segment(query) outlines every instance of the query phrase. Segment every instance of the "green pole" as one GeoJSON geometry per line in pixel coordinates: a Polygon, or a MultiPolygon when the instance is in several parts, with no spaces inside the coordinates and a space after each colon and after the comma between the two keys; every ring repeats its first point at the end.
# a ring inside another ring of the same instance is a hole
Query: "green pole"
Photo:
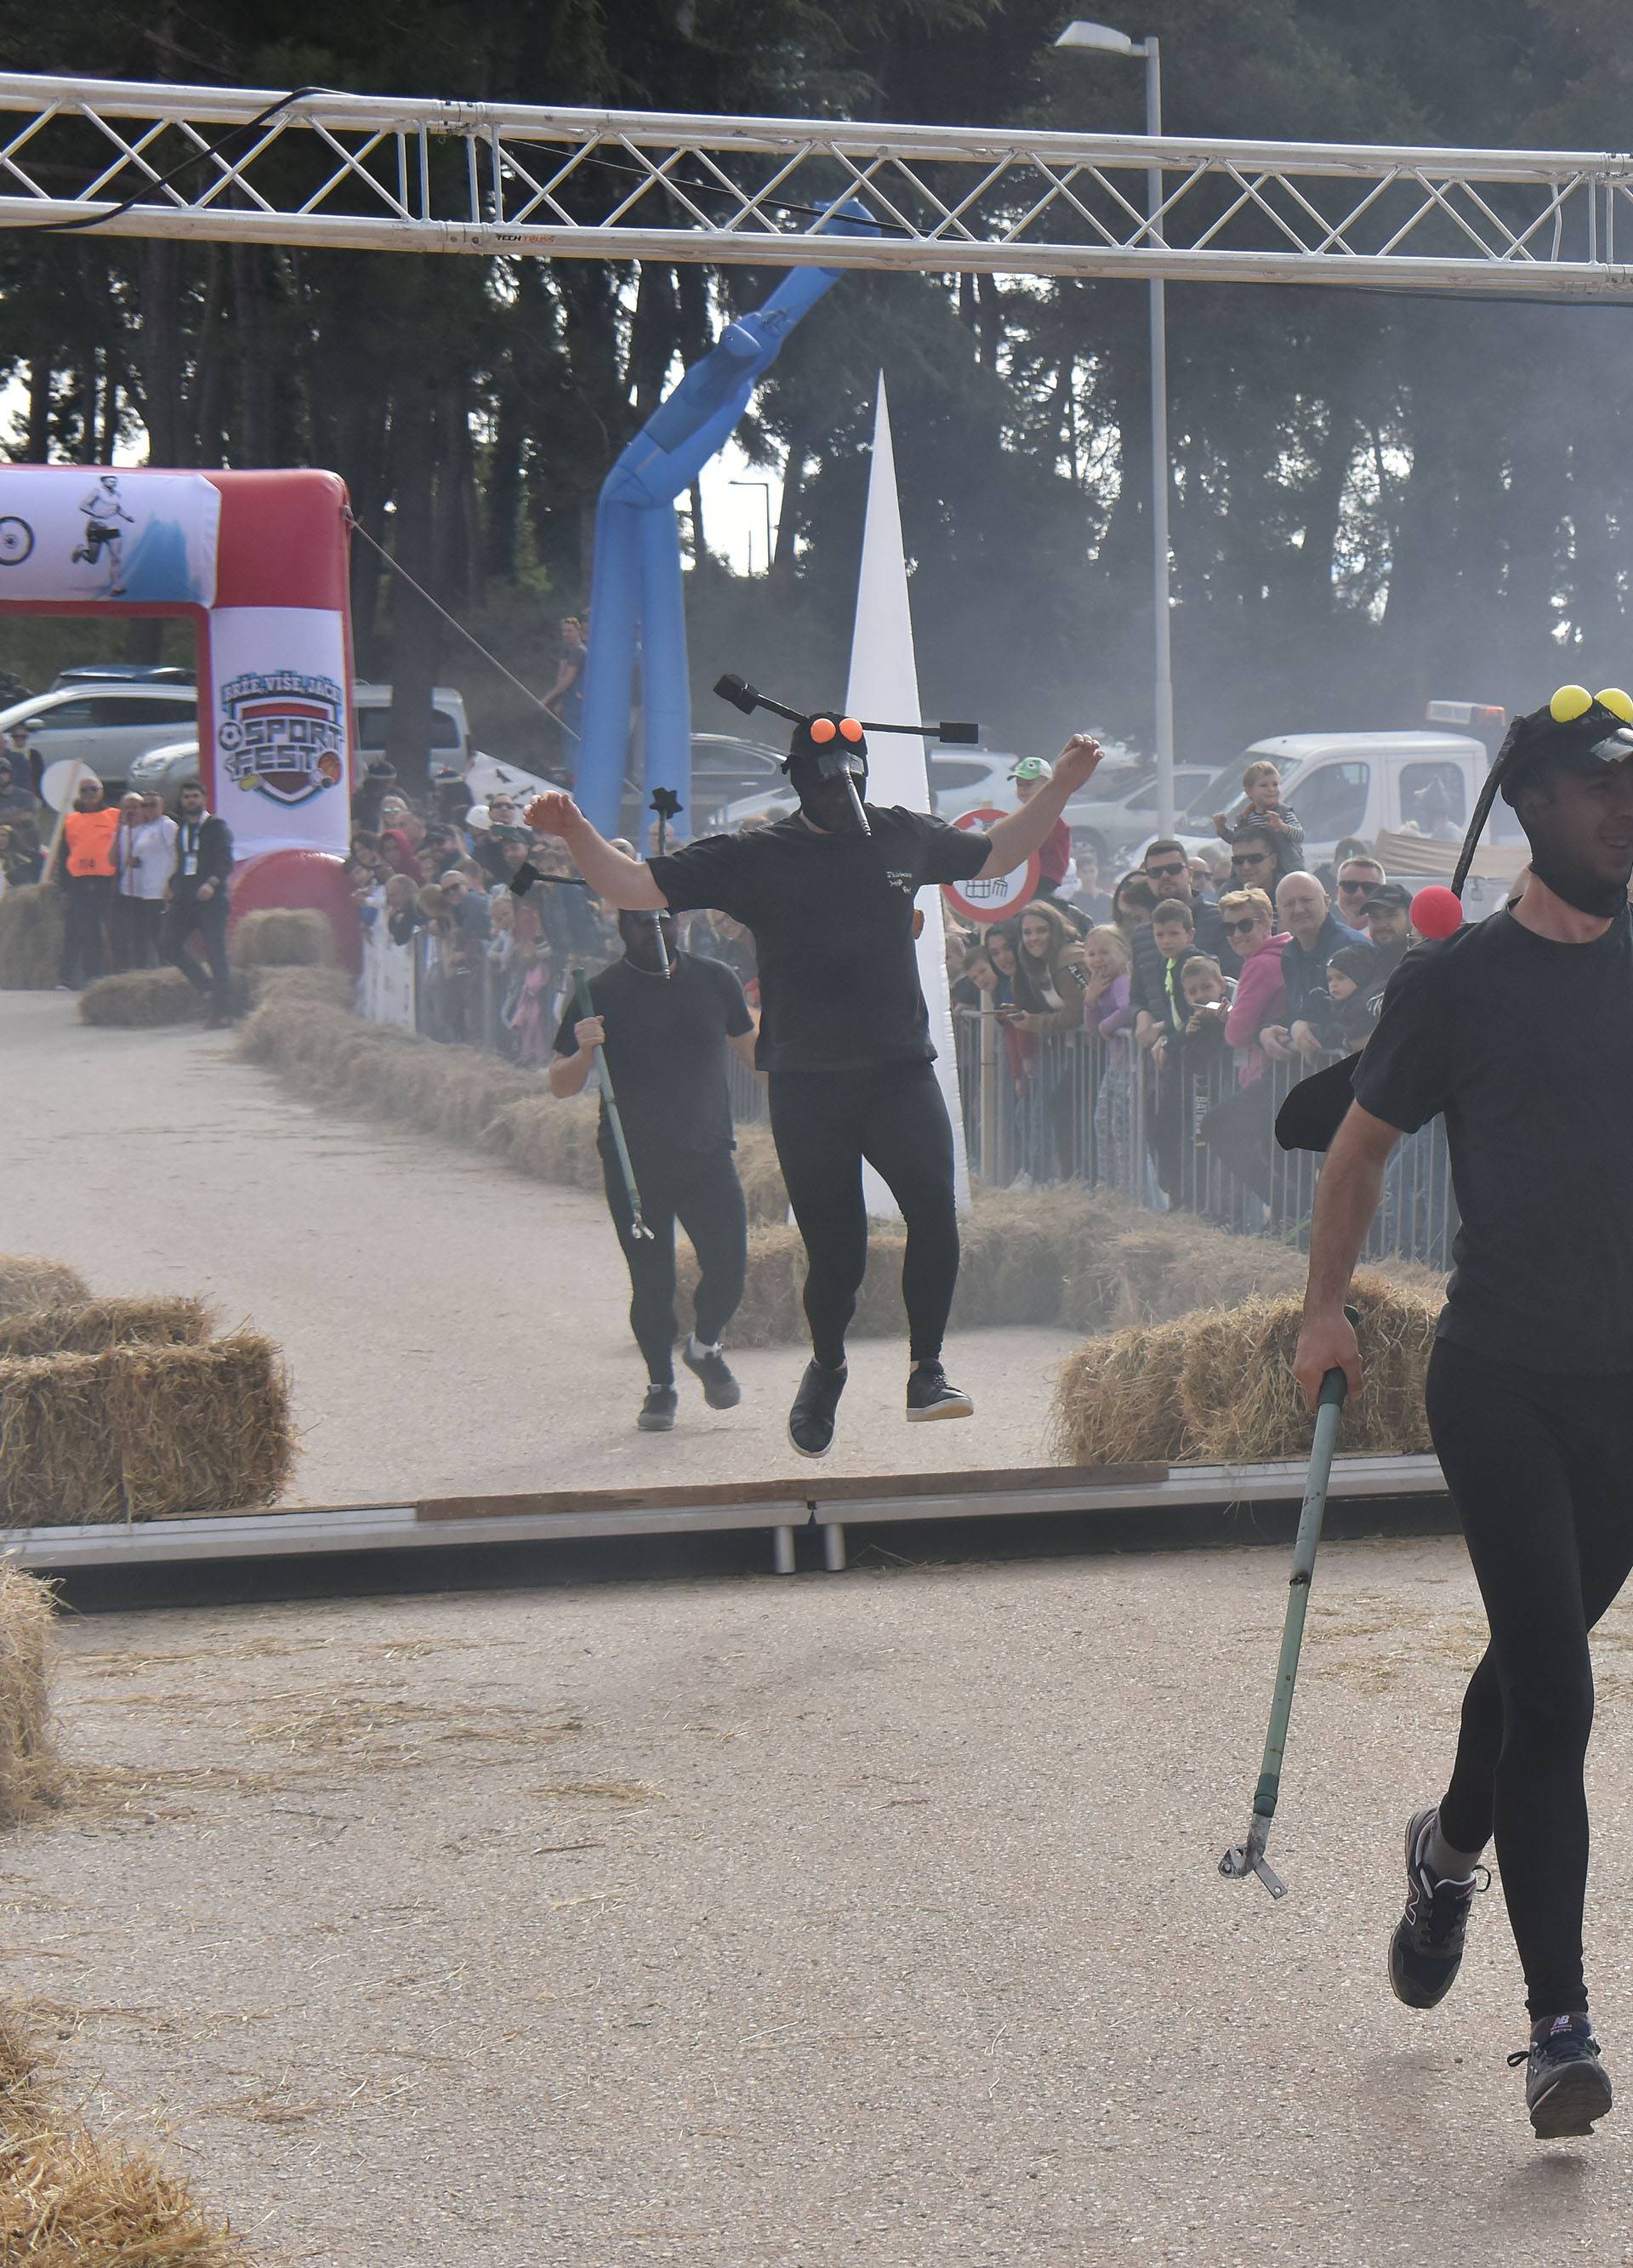
{"type": "MultiPolygon", "coordinates": [[[[652,1241],[653,1233],[644,1222],[640,1197],[603,1048],[599,1044],[592,1049],[604,1104],[631,1211],[631,1236],[636,1240],[652,1241]]],[[[595,1015],[585,970],[577,968],[570,973],[579,1021],[595,1015]]]]}

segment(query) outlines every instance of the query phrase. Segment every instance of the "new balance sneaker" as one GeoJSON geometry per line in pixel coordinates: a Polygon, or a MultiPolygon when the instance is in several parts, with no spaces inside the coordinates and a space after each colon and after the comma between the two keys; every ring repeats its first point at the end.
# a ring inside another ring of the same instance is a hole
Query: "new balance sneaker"
{"type": "Polygon", "coordinates": [[[702,1382],[707,1406],[719,1410],[734,1407],[741,1401],[741,1388],[726,1363],[720,1347],[704,1348],[692,1336],[688,1337],[680,1357],[684,1364],[702,1382]]]}
{"type": "Polygon", "coordinates": [[[1534,2036],[1528,2049],[1508,2056],[1510,2067],[1526,2065],[1526,2105],[1536,2137],[1547,2139],[1592,2135],[1594,2121],[1612,2110],[1613,2090],[1587,2014],[1556,2015],[1540,2038],[1534,2036]]]}
{"type": "Polygon", "coordinates": [[[666,1385],[649,1384],[644,1401],[636,1418],[637,1429],[650,1432],[672,1430],[674,1425],[678,1402],[677,1391],[673,1385],[666,1385]]]}
{"type": "Polygon", "coordinates": [[[906,1396],[906,1414],[908,1423],[973,1417],[974,1404],[969,1395],[950,1383],[939,1362],[916,1365],[909,1373],[906,1396]]]}
{"type": "Polygon", "coordinates": [[[820,1458],[828,1454],[834,1437],[837,1406],[848,1380],[848,1366],[828,1368],[813,1359],[807,1366],[789,1417],[788,1426],[791,1443],[798,1454],[810,1458],[820,1458]]]}
{"type": "Polygon", "coordinates": [[[1482,1867],[1465,1880],[1441,1879],[1430,1869],[1423,1853],[1438,1811],[1433,1805],[1414,1815],[1406,1829],[1405,1856],[1408,1886],[1404,1913],[1390,1940],[1389,1977],[1395,1996],[1406,2006],[1423,2010],[1438,2005],[1452,1987],[1463,1955],[1467,1922],[1474,1896],[1490,1887],[1490,1872],[1482,1867]]]}

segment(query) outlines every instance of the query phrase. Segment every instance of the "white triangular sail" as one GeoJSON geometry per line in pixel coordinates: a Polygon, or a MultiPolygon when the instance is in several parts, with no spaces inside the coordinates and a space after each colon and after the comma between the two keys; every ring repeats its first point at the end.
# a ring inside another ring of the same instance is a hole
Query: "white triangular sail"
{"type": "MultiPolygon", "coordinates": [[[[922,716],[886,383],[880,372],[846,710],[853,717],[908,720],[922,716]]],[[[969,1205],[969,1185],[945,951],[943,902],[938,887],[926,887],[917,900],[924,919],[917,946],[919,974],[937,1055],[936,1069],[953,1125],[959,1206],[969,1205]]],[[[926,812],[932,810],[925,744],[919,734],[869,734],[869,801],[926,812]]],[[[868,1212],[890,1219],[898,1210],[881,1180],[869,1167],[864,1174],[868,1212]]]]}

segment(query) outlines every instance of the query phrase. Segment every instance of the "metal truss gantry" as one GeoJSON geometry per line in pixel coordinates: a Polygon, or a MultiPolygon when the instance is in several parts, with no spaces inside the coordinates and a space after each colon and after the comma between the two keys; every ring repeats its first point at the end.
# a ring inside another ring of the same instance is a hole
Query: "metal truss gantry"
{"type": "Polygon", "coordinates": [[[1083,276],[1327,284],[1594,301],[1633,295],[1633,268],[1617,261],[1617,232],[1633,248],[1633,157],[1622,154],[1305,144],[617,112],[50,77],[0,74],[0,226],[335,248],[1083,276]],[[859,195],[880,223],[876,238],[824,233],[825,217],[859,195]],[[1148,214],[1145,175],[1160,168],[1162,202],[1148,214]]]}

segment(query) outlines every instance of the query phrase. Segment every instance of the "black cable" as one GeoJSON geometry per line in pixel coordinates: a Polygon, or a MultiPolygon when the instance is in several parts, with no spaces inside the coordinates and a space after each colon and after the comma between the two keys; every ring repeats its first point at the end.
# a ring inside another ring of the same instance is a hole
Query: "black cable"
{"type": "MultiPolygon", "coordinates": [[[[107,211],[61,219],[17,224],[38,232],[68,232],[99,227],[133,209],[152,193],[164,188],[194,166],[221,154],[236,136],[253,134],[288,107],[309,96],[323,93],[327,91],[315,86],[303,86],[280,97],[251,119],[229,129],[215,141],[188,156],[167,173],[143,184],[107,211]]],[[[139,161],[132,155],[126,161],[134,165],[139,161]]]]}

